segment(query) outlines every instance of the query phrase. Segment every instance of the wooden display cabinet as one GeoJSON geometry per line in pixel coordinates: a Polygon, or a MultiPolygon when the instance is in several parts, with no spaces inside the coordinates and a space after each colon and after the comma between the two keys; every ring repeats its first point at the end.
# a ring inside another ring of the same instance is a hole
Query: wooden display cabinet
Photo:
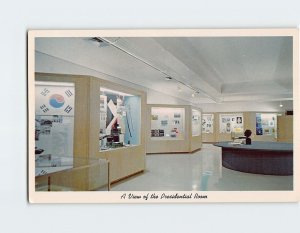
{"type": "Polygon", "coordinates": [[[145,127],[140,127],[139,140],[139,144],[135,145],[102,151],[99,150],[100,115],[100,87],[106,88],[139,96],[141,104],[140,122],[146,122],[146,95],[144,92],[121,85],[105,80],[89,76],[57,74],[37,73],[35,75],[35,81],[62,82],[70,82],[75,84],[75,102],[74,125],[74,131],[73,152],[74,158],[98,158],[107,159],[110,164],[110,182],[115,182],[145,170],[145,127]]]}

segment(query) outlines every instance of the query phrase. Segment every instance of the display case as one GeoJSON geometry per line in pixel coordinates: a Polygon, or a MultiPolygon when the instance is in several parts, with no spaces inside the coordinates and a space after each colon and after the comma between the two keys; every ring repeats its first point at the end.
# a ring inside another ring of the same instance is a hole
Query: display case
{"type": "Polygon", "coordinates": [[[214,132],[214,114],[202,114],[202,133],[205,134],[213,134],[214,132]]]}
{"type": "Polygon", "coordinates": [[[126,146],[139,145],[140,143],[141,112],[141,97],[130,94],[104,88],[100,88],[100,133],[99,137],[100,141],[100,151],[110,149],[122,147],[126,146]]]}
{"type": "Polygon", "coordinates": [[[73,83],[51,82],[36,82],[35,83],[35,156],[49,156],[47,157],[55,156],[58,161],[60,157],[73,156],[73,145],[74,123],[74,103],[75,89],[73,83]]]}
{"type": "Polygon", "coordinates": [[[192,135],[193,137],[198,136],[202,135],[201,134],[201,113],[200,111],[196,109],[192,109],[192,120],[191,118],[192,124],[192,135]]]}
{"type": "MultiPolygon", "coordinates": [[[[54,74],[36,73],[36,82],[51,82],[58,83],[63,87],[58,94],[61,96],[54,96],[52,102],[44,102],[36,103],[36,119],[37,125],[42,123],[42,127],[36,131],[36,137],[40,141],[36,144],[37,150],[44,150],[44,154],[58,154],[75,158],[88,159],[106,159],[110,165],[110,170],[109,174],[110,182],[114,182],[143,171],[145,168],[145,127],[142,127],[142,122],[146,122],[146,93],[132,88],[102,79],[89,76],[77,75],[54,74]],[[49,134],[49,128],[52,140],[44,140],[43,136],[49,134]],[[51,105],[57,106],[56,111],[51,113],[51,105]],[[44,112],[50,115],[45,119],[44,112]],[[59,107],[63,101],[65,103],[59,107]],[[59,127],[55,127],[58,123],[59,127]]],[[[44,97],[40,93],[46,94],[50,97],[50,87],[41,86],[40,89],[36,88],[38,94],[44,97]]],[[[80,182],[87,182],[79,178],[77,186],[81,186],[80,182]]]]}
{"type": "Polygon", "coordinates": [[[183,108],[170,108],[156,107],[152,107],[151,110],[151,140],[183,140],[185,135],[185,109],[183,108]]]}
{"type": "Polygon", "coordinates": [[[161,153],[184,152],[190,152],[201,148],[202,139],[201,138],[201,109],[192,108],[191,106],[177,105],[169,105],[153,104],[148,106],[148,110],[147,145],[147,153],[161,153]]]}
{"type": "Polygon", "coordinates": [[[274,136],[272,137],[277,138],[277,114],[271,113],[256,113],[256,135],[260,135],[260,136],[265,135],[274,136]]]}
{"type": "Polygon", "coordinates": [[[220,114],[219,117],[219,129],[220,133],[222,133],[231,134],[232,132],[237,133],[243,134],[244,130],[244,126],[243,115],[242,113],[238,113],[234,114],[220,114]]]}
{"type": "Polygon", "coordinates": [[[88,191],[92,190],[103,191],[107,191],[110,189],[109,172],[109,162],[105,159],[80,158],[78,157],[74,158],[70,157],[51,157],[51,158],[40,156],[36,159],[35,176],[35,191],[88,191]]]}
{"type": "Polygon", "coordinates": [[[215,142],[215,138],[216,130],[214,130],[215,128],[215,114],[213,113],[203,113],[202,116],[202,141],[205,143],[211,143],[215,142]]]}

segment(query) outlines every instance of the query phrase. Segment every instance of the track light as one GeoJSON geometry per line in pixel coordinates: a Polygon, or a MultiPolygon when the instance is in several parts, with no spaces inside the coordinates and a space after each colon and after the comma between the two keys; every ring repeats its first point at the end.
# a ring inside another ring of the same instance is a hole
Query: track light
{"type": "Polygon", "coordinates": [[[104,47],[109,46],[109,43],[105,41],[98,37],[94,37],[90,39],[92,43],[94,43],[96,46],[100,47],[104,47]]]}

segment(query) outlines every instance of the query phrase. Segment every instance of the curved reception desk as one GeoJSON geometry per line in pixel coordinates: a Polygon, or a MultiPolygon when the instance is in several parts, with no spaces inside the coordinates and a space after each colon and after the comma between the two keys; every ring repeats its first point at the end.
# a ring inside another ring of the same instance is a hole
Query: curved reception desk
{"type": "Polygon", "coordinates": [[[222,148],[222,165],[227,168],[238,171],[250,173],[270,175],[293,175],[293,143],[263,142],[254,142],[250,145],[240,144],[237,145],[230,142],[219,142],[214,144],[214,145],[222,148]]]}

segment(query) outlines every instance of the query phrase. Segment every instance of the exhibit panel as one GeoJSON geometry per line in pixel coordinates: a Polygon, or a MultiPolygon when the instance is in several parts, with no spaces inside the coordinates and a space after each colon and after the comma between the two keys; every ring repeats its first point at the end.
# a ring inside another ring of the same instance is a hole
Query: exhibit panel
{"type": "Polygon", "coordinates": [[[201,113],[200,111],[196,109],[192,109],[192,134],[193,138],[195,136],[200,136],[201,134],[201,113]]]}
{"type": "Polygon", "coordinates": [[[151,140],[183,140],[185,135],[185,109],[183,108],[176,108],[156,107],[152,107],[151,110],[151,140]]]}
{"type": "Polygon", "coordinates": [[[243,136],[244,132],[244,126],[246,121],[244,113],[240,113],[234,112],[232,113],[219,113],[215,114],[216,119],[215,124],[216,122],[216,128],[215,126],[216,131],[215,135],[216,142],[221,141],[228,141],[232,140],[233,137],[243,136]]]}
{"type": "Polygon", "coordinates": [[[192,107],[191,112],[192,112],[191,127],[192,135],[190,143],[190,147],[189,151],[192,152],[196,150],[201,149],[202,145],[202,134],[201,130],[202,114],[201,110],[194,107],[192,107]]]}
{"type": "Polygon", "coordinates": [[[219,132],[222,133],[233,133],[231,132],[238,133],[243,133],[244,129],[243,122],[243,114],[241,113],[237,113],[235,114],[220,114],[219,117],[219,132]]]}
{"type": "Polygon", "coordinates": [[[277,114],[271,113],[256,113],[256,135],[271,135],[275,138],[277,138],[277,114]]]}
{"type": "Polygon", "coordinates": [[[149,104],[147,114],[148,112],[147,137],[147,148],[146,146],[147,153],[158,153],[191,152],[195,150],[200,149],[202,144],[201,129],[201,113],[200,109],[192,108],[191,106],[179,105],[171,105],[149,104]]]}
{"type": "Polygon", "coordinates": [[[208,143],[215,142],[215,136],[216,130],[214,130],[215,124],[215,114],[213,113],[204,113],[206,114],[202,114],[202,141],[208,143]]]}
{"type": "Polygon", "coordinates": [[[209,134],[213,134],[214,132],[214,114],[202,114],[202,133],[209,134]]]}
{"type": "Polygon", "coordinates": [[[257,141],[262,141],[277,142],[278,132],[279,127],[277,120],[278,116],[282,115],[285,113],[275,112],[253,112],[249,113],[250,117],[249,121],[250,125],[249,128],[252,132],[252,137],[251,135],[252,140],[257,141]]]}
{"type": "Polygon", "coordinates": [[[74,83],[68,82],[56,82],[36,81],[35,84],[35,176],[38,177],[60,172],[66,170],[73,169],[73,146],[74,124],[74,100],[75,92],[74,83]]]}

